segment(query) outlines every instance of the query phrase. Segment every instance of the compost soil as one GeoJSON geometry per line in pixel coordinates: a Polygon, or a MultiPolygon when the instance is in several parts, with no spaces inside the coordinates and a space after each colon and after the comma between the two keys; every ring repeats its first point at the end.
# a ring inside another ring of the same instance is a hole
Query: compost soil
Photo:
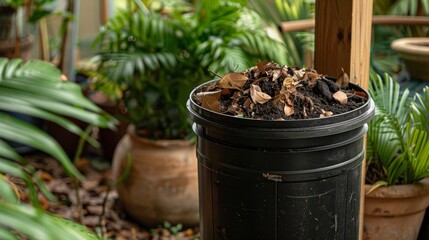
{"type": "Polygon", "coordinates": [[[231,73],[221,76],[219,80],[211,84],[205,85],[194,94],[193,99],[204,108],[220,113],[239,117],[268,120],[285,120],[298,119],[321,118],[343,113],[356,109],[365,104],[368,99],[366,92],[350,82],[349,77],[344,72],[336,79],[329,78],[313,69],[283,66],[270,62],[259,62],[254,66],[238,73],[231,73]]]}

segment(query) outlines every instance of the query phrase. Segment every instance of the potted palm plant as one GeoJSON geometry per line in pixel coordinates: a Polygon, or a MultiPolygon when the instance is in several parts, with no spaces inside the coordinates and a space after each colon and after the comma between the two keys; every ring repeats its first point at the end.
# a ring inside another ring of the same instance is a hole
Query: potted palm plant
{"type": "Polygon", "coordinates": [[[193,136],[187,115],[185,105],[189,93],[195,86],[213,77],[209,70],[218,74],[222,74],[239,69],[243,69],[262,59],[269,59],[285,63],[285,46],[267,35],[258,15],[246,6],[236,2],[218,0],[220,1],[197,1],[193,4],[186,1],[167,1],[162,4],[145,5],[141,4],[120,12],[106,24],[96,40],[101,44],[101,52],[96,57],[98,77],[114,84],[121,89],[122,99],[127,109],[127,117],[131,125],[127,134],[117,146],[113,162],[114,175],[118,176],[124,165],[124,160],[130,155],[132,162],[132,168],[128,177],[118,189],[119,197],[127,213],[149,227],[166,220],[172,223],[181,223],[187,225],[196,225],[198,221],[198,196],[195,146],[191,140],[193,136]]]}
{"type": "Polygon", "coordinates": [[[367,147],[367,156],[368,162],[366,176],[366,192],[364,218],[364,229],[365,239],[417,239],[418,234],[425,211],[429,204],[429,182],[427,178],[429,174],[429,90],[427,86],[422,94],[417,94],[411,99],[408,89],[401,90],[399,84],[386,75],[384,79],[378,76],[372,78],[370,89],[370,93],[376,105],[376,114],[373,120],[369,125],[367,147]]]}
{"type": "Polygon", "coordinates": [[[24,64],[21,59],[9,60],[0,57],[0,179],[0,239],[17,239],[21,237],[27,239],[99,239],[84,227],[67,220],[57,217],[44,211],[39,200],[40,193],[48,200],[55,200],[54,196],[50,193],[34,168],[9,145],[7,141],[23,143],[48,154],[59,161],[72,179],[79,180],[83,177],[70,160],[55,140],[46,133],[34,126],[3,112],[4,111],[19,113],[23,113],[43,119],[56,122],[65,128],[93,142],[83,130],[68,120],[63,116],[72,116],[88,123],[101,127],[112,127],[115,122],[111,117],[102,113],[100,109],[85,98],[80,91],[80,87],[73,83],[62,81],[60,71],[54,66],[48,63],[39,61],[30,61],[24,64]],[[30,205],[20,200],[20,193],[13,178],[24,182],[30,201],[30,205]]]}

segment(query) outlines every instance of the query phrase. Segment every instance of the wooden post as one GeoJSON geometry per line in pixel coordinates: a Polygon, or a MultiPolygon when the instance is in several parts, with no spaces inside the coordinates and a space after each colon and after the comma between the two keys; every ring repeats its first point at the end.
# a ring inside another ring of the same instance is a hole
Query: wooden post
{"type": "Polygon", "coordinates": [[[320,72],[335,77],[340,74],[342,68],[348,73],[353,82],[367,88],[368,84],[369,70],[369,61],[372,17],[372,8],[373,0],[316,0],[315,35],[315,58],[314,62],[315,68],[320,72]]]}
{"type": "MultiPolygon", "coordinates": [[[[316,0],[315,33],[315,56],[314,62],[315,68],[321,73],[336,77],[340,74],[342,68],[349,74],[351,81],[367,89],[369,81],[370,51],[373,0],[316,0]]],[[[362,177],[361,200],[360,205],[361,209],[360,214],[360,226],[359,233],[362,240],[363,225],[364,191],[365,167],[365,159],[362,165],[362,177]]]]}

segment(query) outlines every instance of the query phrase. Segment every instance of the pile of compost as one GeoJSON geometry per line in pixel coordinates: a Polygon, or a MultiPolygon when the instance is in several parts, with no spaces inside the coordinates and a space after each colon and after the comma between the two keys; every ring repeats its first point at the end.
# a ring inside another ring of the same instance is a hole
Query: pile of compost
{"type": "Polygon", "coordinates": [[[196,91],[193,97],[194,101],[202,107],[215,112],[245,118],[269,120],[285,120],[298,119],[321,118],[343,113],[356,109],[368,102],[368,95],[359,87],[350,83],[349,78],[344,72],[336,79],[331,79],[319,73],[314,69],[282,66],[272,62],[258,62],[256,65],[241,72],[234,72],[221,76],[219,80],[205,85],[196,91]]]}

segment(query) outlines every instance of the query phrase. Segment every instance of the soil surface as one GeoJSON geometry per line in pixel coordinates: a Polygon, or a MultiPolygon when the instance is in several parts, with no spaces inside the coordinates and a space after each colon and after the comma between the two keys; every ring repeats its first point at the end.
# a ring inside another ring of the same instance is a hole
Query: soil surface
{"type": "MultiPolygon", "coordinates": [[[[40,198],[44,209],[56,215],[82,224],[104,239],[129,240],[195,240],[199,239],[199,234],[198,227],[189,226],[173,225],[166,223],[161,223],[159,227],[155,228],[148,228],[139,224],[128,217],[123,210],[119,201],[116,190],[110,188],[111,180],[111,171],[109,163],[98,161],[90,156],[81,159],[75,164],[81,172],[87,178],[82,182],[77,184],[65,174],[60,164],[54,159],[43,154],[36,153],[26,156],[26,159],[37,169],[38,173],[45,182],[48,188],[58,199],[54,202],[50,202],[40,195],[40,198]],[[77,191],[79,194],[79,199],[77,196],[77,191]]],[[[26,193],[22,192],[21,198],[26,201],[26,193]]]]}
{"type": "Polygon", "coordinates": [[[349,83],[349,77],[344,73],[335,80],[327,78],[313,69],[305,68],[294,68],[286,66],[281,66],[272,62],[260,62],[255,66],[238,73],[230,73],[223,76],[214,84],[206,85],[194,95],[194,100],[203,107],[216,112],[246,118],[273,120],[303,119],[327,117],[347,112],[360,107],[367,102],[368,98],[367,94],[355,85],[349,83]]]}

